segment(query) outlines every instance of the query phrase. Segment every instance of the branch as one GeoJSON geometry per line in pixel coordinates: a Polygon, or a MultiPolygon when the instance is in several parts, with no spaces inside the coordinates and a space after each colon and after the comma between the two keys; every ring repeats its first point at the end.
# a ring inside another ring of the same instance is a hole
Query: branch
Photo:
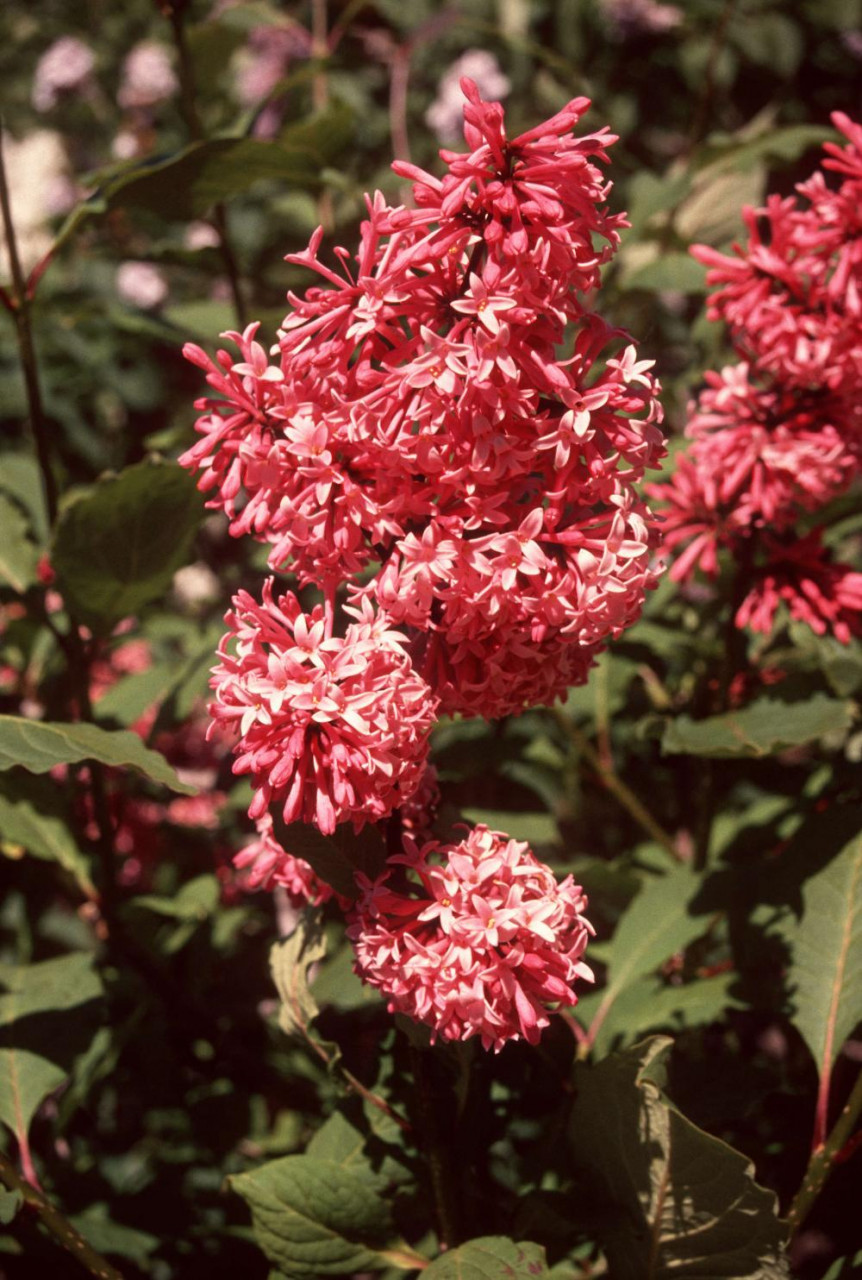
{"type": "Polygon", "coordinates": [[[90,1274],[102,1280],[123,1280],[122,1274],[117,1270],[101,1255],[94,1250],[76,1228],[44,1195],[20,1176],[14,1165],[4,1153],[0,1150],[0,1182],[9,1190],[20,1194],[26,1208],[36,1216],[41,1224],[55,1240],[59,1244],[77,1258],[90,1274]]]}
{"type": "Polygon", "coordinates": [[[662,827],[645,806],[617,774],[610,763],[604,761],[583,732],[561,710],[554,710],[553,714],[557,723],[575,747],[586,759],[606,788],[646,833],[659,844],[677,861],[685,861],[684,856],[677,847],[671,835],[662,827]]]}

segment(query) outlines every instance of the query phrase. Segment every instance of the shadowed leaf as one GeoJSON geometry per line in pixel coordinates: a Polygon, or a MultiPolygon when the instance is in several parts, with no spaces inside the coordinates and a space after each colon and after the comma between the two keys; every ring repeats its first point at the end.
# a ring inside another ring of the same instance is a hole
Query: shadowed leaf
{"type": "Polygon", "coordinates": [[[752,1165],[744,1156],[694,1126],[664,1100],[658,1084],[671,1040],[655,1037],[631,1049],[612,1055],[593,1067],[578,1063],[574,1078],[576,1096],[569,1127],[571,1161],[580,1182],[589,1187],[599,1209],[596,1221],[614,1280],[665,1280],[685,1276],[687,1280],[779,1280],[790,1275],[782,1253],[786,1230],[777,1216],[775,1195],[754,1183],[752,1165]]]}

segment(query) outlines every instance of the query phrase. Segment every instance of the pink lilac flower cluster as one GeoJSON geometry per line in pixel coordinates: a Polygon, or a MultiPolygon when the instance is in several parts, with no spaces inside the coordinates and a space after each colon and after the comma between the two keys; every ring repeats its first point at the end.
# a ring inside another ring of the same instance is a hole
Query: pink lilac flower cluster
{"type": "Polygon", "coordinates": [[[592,972],[582,959],[592,928],[583,915],[588,900],[570,876],[559,884],[549,869],[536,859],[527,845],[478,825],[458,845],[419,844],[405,837],[404,854],[389,858],[389,870],[374,881],[359,874],[360,895],[349,919],[348,934],[355,946],[359,976],[386,995],[390,1012],[400,1012],[432,1028],[433,1036],[451,1040],[480,1035],[484,1048],[499,1051],[507,1041],[522,1038],[535,1045],[554,1007],[576,1003],[575,979],[593,980],[592,972]]]}
{"type": "MultiPolygon", "coordinates": [[[[540,127],[508,139],[501,105],[483,101],[473,81],[463,80],[466,152],[442,151],[447,172],[439,179],[405,162],[393,167],[413,184],[414,207],[391,207],[379,192],[369,198],[357,253],[338,246],[326,260],[320,230],[292,262],[317,272],[320,283],[295,296],[271,352],[257,340],[258,325],[227,335],[239,353],[185,348],[215,393],[199,400],[198,440],[181,459],[229,518],[231,532],[269,544],[270,569],[293,574],[299,591],[315,590],[322,599],[311,607],[269,578],[259,602],[244,590],[235,597],[214,675],[214,722],[234,729],[235,771],[250,776],[257,837],[236,859],[251,885],[284,886],[292,900],[324,901],[331,891],[277,840],[274,818],[312,823],[327,835],[347,821],[357,830],[393,815],[408,852],[427,840],[436,784],[427,764],[429,735],[439,711],[495,718],[549,701],[585,678],[604,644],[636,619],[654,579],[655,522],[636,486],[664,454],[656,380],[627,337],[591,310],[601,271],[618,246],[624,215],[610,213],[601,165],[614,138],[605,130],[578,138],[572,132],[589,103],[577,98],[540,127]]],[[[586,935],[580,891],[562,885],[523,847],[479,829],[456,850],[441,850],[455,879],[465,923],[450,937],[450,920],[418,919],[414,891],[397,885],[397,867],[415,855],[396,852],[384,877],[386,906],[418,947],[409,988],[393,987],[397,965],[386,961],[365,886],[351,929],[361,973],[403,1008],[449,1037],[477,1034],[496,1048],[513,1035],[535,1040],[553,1001],[570,1002],[586,935]],[[473,926],[479,900],[503,911],[503,934],[473,926]]],[[[413,858],[430,885],[430,851],[413,858]]]]}
{"type": "Polygon", "coordinates": [[[357,255],[335,248],[341,274],[320,258],[322,231],[292,261],[314,268],[325,282],[291,301],[272,364],[253,327],[232,335],[242,359],[222,350],[214,363],[197,347],[186,348],[219,396],[200,401],[199,441],[182,459],[231,519],[231,531],[271,543],[270,564],[329,594],[345,585],[353,605],[369,604],[406,633],[413,661],[445,711],[496,717],[542,702],[583,681],[602,645],[636,619],[655,574],[651,566],[652,522],[634,486],[663,453],[655,380],[630,343],[588,308],[588,300],[625,224],[604,205],[608,190],[597,166],[612,139],[605,131],[578,139],[569,133],[589,104],[577,99],[546,124],[508,141],[499,104],[482,102],[473,85],[465,80],[467,153],[441,152],[449,170],[441,181],[403,162],[393,167],[414,182],[415,209],[389,207],[379,193],[369,200],[357,255]],[[566,338],[571,354],[561,360],[556,351],[566,338]]]}
{"type": "Polygon", "coordinates": [[[706,281],[716,288],[710,299],[708,316],[725,323],[741,362],[708,375],[685,432],[692,441],[670,484],[650,488],[670,505],[665,524],[665,547],[678,553],[670,576],[687,582],[697,568],[712,578],[720,572],[720,551],[729,551],[736,564],[744,564],[751,584],[736,613],[736,625],[770,635],[780,603],[819,634],[830,632],[844,643],[861,630],[862,574],[833,559],[817,526],[800,535],[800,522],[810,521],[859,476],[862,449],[862,128],[838,112],[831,117],[849,145],[827,144],[823,168],[840,174],[840,184],[830,187],[822,169],[797,187],[798,196],[769,198],[765,207],[743,211],[750,239],[728,256],[702,245],[691,250],[709,269],[706,281]]]}

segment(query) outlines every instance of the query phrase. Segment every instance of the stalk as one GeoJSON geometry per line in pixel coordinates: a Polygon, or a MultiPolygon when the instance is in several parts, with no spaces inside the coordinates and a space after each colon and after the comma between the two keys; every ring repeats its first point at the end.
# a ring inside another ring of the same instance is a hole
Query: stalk
{"type": "Polygon", "coordinates": [[[578,752],[583,755],[599,777],[606,788],[619,802],[648,836],[659,844],[677,861],[685,860],[671,836],[615,771],[612,765],[603,760],[584,733],[560,710],[553,713],[558,724],[578,752]]]}
{"type": "Polygon", "coordinates": [[[457,1179],[451,1166],[450,1151],[439,1127],[440,1101],[433,1088],[423,1051],[410,1042],[409,1055],[414,1080],[420,1132],[427,1157],[440,1240],[447,1249],[459,1244],[457,1196],[457,1179]]]}
{"type": "Polygon", "coordinates": [[[799,1230],[824,1187],[836,1164],[841,1163],[847,1146],[846,1158],[853,1154],[854,1146],[849,1146],[854,1127],[862,1111],[862,1072],[861,1070],[838,1120],[826,1140],[812,1154],[800,1188],[793,1201],[787,1219],[792,1235],[799,1230]]]}
{"type": "Polygon", "coordinates": [[[0,1183],[10,1191],[19,1193],[22,1198],[24,1208],[36,1217],[43,1228],[52,1236],[54,1240],[73,1255],[91,1275],[103,1280],[123,1280],[122,1274],[91,1246],[74,1226],[48,1199],[42,1192],[21,1177],[8,1157],[0,1150],[0,1183]]]}

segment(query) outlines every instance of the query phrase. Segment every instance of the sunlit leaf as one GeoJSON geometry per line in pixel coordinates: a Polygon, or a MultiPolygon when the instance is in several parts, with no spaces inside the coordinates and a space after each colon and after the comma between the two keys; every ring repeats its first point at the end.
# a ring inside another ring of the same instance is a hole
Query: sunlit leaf
{"type": "Polygon", "coordinates": [[[840,854],[802,886],[802,917],[789,916],[780,930],[790,946],[791,959],[787,980],[794,1011],[793,1020],[812,1053],[821,1077],[828,1077],[842,1046],[862,1013],[862,835],[848,843],[840,854]]]}
{"type": "Polygon", "coordinates": [[[687,716],[681,716],[667,724],[662,741],[663,754],[685,754],[716,757],[763,757],[817,740],[825,734],[848,729],[853,724],[853,709],[850,703],[818,693],[804,702],[786,703],[774,698],[762,698],[741,710],[696,721],[687,716]]]}
{"type": "Polygon", "coordinates": [[[591,1039],[600,1053],[607,1046],[619,1025],[608,1021],[616,1001],[625,990],[656,970],[670,956],[683,949],[703,932],[706,926],[706,919],[689,914],[689,905],[697,890],[698,879],[688,866],[679,866],[664,874],[649,879],[622,916],[606,951],[607,983],[604,989],[594,994],[587,991],[576,1008],[576,1015],[589,1029],[591,1039]]]}
{"type": "Polygon", "coordinates": [[[94,725],[82,723],[53,723],[0,714],[0,771],[20,766],[34,773],[46,773],[59,764],[71,764],[92,759],[112,767],[128,767],[182,794],[196,795],[196,788],[180,781],[174,770],[159,753],[144,746],[140,738],[128,731],[107,731],[94,725]]]}
{"type": "Polygon", "coordinates": [[[544,1247],[527,1241],[516,1242],[506,1236],[476,1238],[438,1257],[423,1274],[431,1280],[532,1280],[549,1276],[544,1247]]]}
{"type": "Polygon", "coordinates": [[[361,1174],[342,1167],[339,1163],[305,1156],[289,1156],[228,1179],[230,1186],[245,1199],[251,1210],[256,1240],[269,1260],[285,1274],[291,1277],[348,1274],[391,1266],[413,1269],[420,1259],[398,1241],[388,1206],[361,1174]]]}

